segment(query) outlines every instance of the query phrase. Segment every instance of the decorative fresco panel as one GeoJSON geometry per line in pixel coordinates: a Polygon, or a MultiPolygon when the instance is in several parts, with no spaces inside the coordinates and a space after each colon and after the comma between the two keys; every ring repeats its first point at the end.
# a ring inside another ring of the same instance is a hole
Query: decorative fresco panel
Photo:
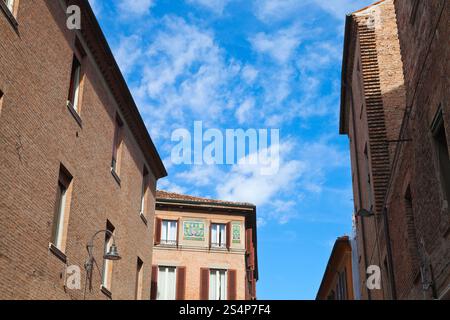
{"type": "Polygon", "coordinates": [[[233,223],[232,226],[232,242],[235,243],[240,243],[241,239],[241,227],[240,223],[233,223]]]}
{"type": "Polygon", "coordinates": [[[184,221],[183,224],[183,231],[184,239],[187,240],[204,241],[205,237],[205,223],[202,221],[184,221]]]}

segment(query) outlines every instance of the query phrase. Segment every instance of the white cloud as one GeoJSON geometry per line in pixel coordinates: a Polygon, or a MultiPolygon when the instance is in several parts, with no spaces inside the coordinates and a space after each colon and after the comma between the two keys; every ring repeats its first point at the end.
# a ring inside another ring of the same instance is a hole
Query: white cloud
{"type": "Polygon", "coordinates": [[[265,22],[270,22],[279,20],[284,19],[295,14],[302,6],[304,1],[294,0],[255,0],[254,5],[257,17],[261,20],[265,22]]]}
{"type": "Polygon", "coordinates": [[[313,0],[313,4],[314,3],[330,14],[334,16],[339,19],[344,19],[346,15],[364,7],[369,4],[375,2],[372,0],[335,0],[331,1],[317,0],[313,0]]]}
{"type": "Polygon", "coordinates": [[[187,0],[187,2],[193,5],[195,5],[203,7],[217,14],[222,14],[225,8],[230,1],[231,0],[187,0]]]}
{"type": "Polygon", "coordinates": [[[91,6],[92,9],[97,17],[101,14],[101,6],[98,0],[89,0],[89,2],[91,6]]]}
{"type": "Polygon", "coordinates": [[[188,184],[196,187],[211,186],[216,184],[218,180],[222,178],[224,174],[217,166],[213,165],[195,165],[188,171],[184,171],[176,174],[176,178],[188,184]]]}
{"type": "Polygon", "coordinates": [[[114,53],[116,59],[123,73],[126,74],[131,71],[131,69],[135,66],[137,61],[142,57],[142,47],[141,49],[142,40],[138,35],[134,35],[127,37],[122,37],[120,38],[118,47],[115,48],[114,53]]]}
{"type": "Polygon", "coordinates": [[[341,20],[345,19],[346,14],[353,12],[375,1],[371,0],[254,0],[255,15],[262,21],[266,23],[271,23],[288,19],[297,19],[300,15],[305,14],[315,8],[318,8],[326,12],[337,19],[341,20]]]}
{"type": "Polygon", "coordinates": [[[157,187],[158,190],[162,190],[170,192],[182,194],[186,193],[187,189],[172,182],[167,178],[163,178],[163,179],[158,180],[157,187]]]}
{"type": "Polygon", "coordinates": [[[150,8],[154,5],[154,0],[121,0],[119,3],[118,7],[121,12],[121,16],[130,15],[130,18],[136,16],[141,16],[149,13],[150,8]]]}
{"type": "Polygon", "coordinates": [[[237,109],[235,115],[237,119],[239,124],[244,124],[249,118],[253,116],[253,110],[255,106],[255,102],[253,98],[249,97],[251,98],[248,98],[242,103],[240,105],[237,109]]]}
{"type": "MultiPolygon", "coordinates": [[[[282,191],[290,188],[303,173],[305,169],[305,165],[300,161],[296,160],[284,161],[280,154],[280,163],[278,173],[273,175],[265,175],[261,174],[261,164],[255,165],[235,165],[224,179],[222,183],[217,186],[217,193],[220,199],[247,202],[253,203],[258,206],[262,206],[272,201],[277,194],[282,191]]],[[[284,153],[292,148],[288,142],[280,146],[280,153],[284,153]]],[[[269,147],[274,149],[274,146],[269,147]]]]}
{"type": "Polygon", "coordinates": [[[242,77],[248,84],[252,84],[257,78],[259,73],[257,69],[253,66],[249,65],[246,65],[242,70],[242,77]]]}
{"type": "Polygon", "coordinates": [[[280,63],[286,63],[292,56],[294,52],[298,47],[300,45],[301,41],[299,33],[300,29],[296,24],[286,29],[282,29],[274,33],[269,34],[260,32],[250,39],[250,41],[254,50],[260,53],[267,54],[280,63]]]}
{"type": "Polygon", "coordinates": [[[224,59],[220,47],[215,43],[213,34],[207,31],[201,30],[195,26],[187,24],[184,20],[177,18],[165,18],[165,30],[159,32],[147,51],[146,64],[143,78],[141,82],[141,90],[151,98],[158,101],[165,109],[174,110],[172,116],[179,116],[183,114],[176,111],[188,109],[196,114],[215,116],[226,107],[230,98],[228,86],[229,79],[239,72],[239,68],[224,59]],[[207,108],[208,113],[204,114],[207,108]]]}

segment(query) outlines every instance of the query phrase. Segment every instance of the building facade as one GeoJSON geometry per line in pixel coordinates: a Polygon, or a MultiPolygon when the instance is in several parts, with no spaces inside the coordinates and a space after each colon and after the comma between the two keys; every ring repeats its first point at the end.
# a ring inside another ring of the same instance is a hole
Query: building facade
{"type": "Polygon", "coordinates": [[[334,245],[316,297],[316,300],[354,300],[352,258],[352,249],[350,240],[348,236],[342,236],[337,239],[334,245]]]}
{"type": "Polygon", "coordinates": [[[42,1],[0,0],[0,273],[0,299],[150,299],[154,211],[157,180],[167,174],[164,167],[87,0],[48,0],[42,1]],[[66,8],[74,3],[81,9],[81,29],[68,30],[66,8]],[[89,257],[86,245],[91,244],[88,248],[95,260],[91,281],[86,281],[85,263],[89,257]],[[104,252],[112,252],[117,248],[122,260],[114,261],[104,258],[104,252]],[[90,243],[92,236],[98,231],[97,235],[90,243]]]}
{"type": "Polygon", "coordinates": [[[448,207],[447,203],[449,162],[448,142],[448,76],[448,47],[442,39],[449,35],[448,23],[448,2],[444,1],[424,1],[384,0],[347,16],[342,77],[340,132],[349,136],[352,166],[352,174],[356,219],[357,241],[361,294],[363,299],[406,299],[443,298],[448,294],[449,270],[448,207]],[[370,288],[366,285],[368,267],[378,267],[382,275],[379,284],[370,288]]]}
{"type": "Polygon", "coordinates": [[[250,204],[220,201],[183,195],[161,191],[157,191],[155,229],[155,243],[153,249],[152,299],[163,300],[177,299],[182,300],[251,300],[256,299],[256,284],[258,277],[256,223],[256,207],[250,204]]]}
{"type": "Polygon", "coordinates": [[[450,37],[450,2],[445,0],[417,1],[396,0],[395,6],[404,73],[406,97],[405,102],[406,106],[398,139],[392,171],[391,185],[387,194],[388,211],[392,227],[391,233],[396,291],[398,299],[450,299],[450,160],[449,156],[450,126],[450,47],[447,42],[450,37]]]}

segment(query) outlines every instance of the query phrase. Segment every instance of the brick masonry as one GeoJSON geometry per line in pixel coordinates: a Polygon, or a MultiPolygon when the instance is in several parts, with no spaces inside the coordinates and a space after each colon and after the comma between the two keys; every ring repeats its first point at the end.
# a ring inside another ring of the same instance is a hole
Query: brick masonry
{"type": "Polygon", "coordinates": [[[347,19],[346,52],[344,59],[344,86],[341,110],[341,132],[349,135],[351,152],[355,206],[355,212],[362,208],[367,209],[372,205],[377,218],[357,218],[356,223],[362,294],[362,299],[387,299],[396,297],[402,299],[443,298],[449,287],[449,227],[448,202],[444,200],[430,127],[439,105],[443,110],[448,142],[449,132],[448,89],[449,49],[443,39],[448,39],[449,3],[445,1],[419,1],[414,22],[411,17],[414,0],[384,0],[354,13],[347,19]],[[372,264],[380,266],[382,273],[382,290],[367,290],[365,268],[372,264]],[[382,209],[386,207],[392,251],[392,266],[390,265],[382,209]],[[422,290],[420,267],[426,278],[432,279],[433,285],[427,290],[422,290]],[[364,151],[368,145],[368,165],[366,165],[364,151]],[[366,183],[369,174],[371,184],[366,183]],[[408,204],[412,197],[412,209],[408,204]],[[389,275],[394,275],[392,284],[389,275]]]}
{"type": "Polygon", "coordinates": [[[431,125],[439,107],[442,108],[447,141],[450,142],[450,108],[449,104],[450,84],[450,49],[448,43],[450,32],[450,2],[445,0],[419,1],[397,0],[395,4],[403,64],[406,90],[406,105],[409,111],[406,115],[403,124],[405,128],[401,138],[412,140],[398,146],[398,162],[395,167],[391,189],[389,195],[390,210],[393,229],[391,233],[394,253],[394,262],[397,288],[399,298],[411,298],[415,299],[430,298],[450,299],[450,215],[448,201],[445,197],[431,129],[431,125]],[[410,187],[412,207],[412,216],[405,213],[405,188],[410,187]],[[425,278],[433,282],[428,291],[422,289],[418,267],[422,268],[425,278]],[[408,250],[411,246],[419,248],[416,257],[418,264],[414,260],[414,255],[408,255],[408,250]],[[407,224],[416,231],[408,234],[407,224]]]}
{"type": "MultiPolygon", "coordinates": [[[[74,177],[66,248],[67,264],[80,266],[82,271],[87,255],[86,244],[95,231],[105,229],[107,219],[114,225],[117,244],[122,260],[113,262],[112,299],[135,299],[137,256],[143,261],[143,299],[150,298],[154,211],[157,173],[150,171],[150,191],[147,200],[147,224],[139,217],[143,164],[151,168],[155,165],[147,162],[146,152],[138,142],[133,128],[141,124],[126,120],[119,186],[110,171],[115,115],[121,111],[104,75],[98,66],[99,55],[92,53],[82,34],[67,30],[64,1],[22,1],[16,11],[17,29],[10,23],[4,12],[0,12],[0,90],[4,93],[0,117],[0,299],[83,299],[85,274],[82,272],[82,290],[69,290],[64,287],[65,264],[48,249],[51,238],[59,170],[62,163],[74,177]],[[66,105],[76,33],[87,54],[83,66],[85,74],[83,87],[81,112],[82,126],[75,120],[66,105]]],[[[100,290],[100,275],[94,269],[93,291],[87,293],[86,299],[108,299],[100,290]]],[[[95,241],[95,256],[101,270],[104,239],[103,234],[95,241]]],[[[85,35],[93,30],[84,30],[85,35]]]]}

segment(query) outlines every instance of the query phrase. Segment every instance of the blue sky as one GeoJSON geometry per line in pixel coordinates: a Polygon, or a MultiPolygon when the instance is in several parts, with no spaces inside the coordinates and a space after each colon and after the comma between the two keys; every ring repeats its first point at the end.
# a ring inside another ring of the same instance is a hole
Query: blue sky
{"type": "Polygon", "coordinates": [[[368,0],[126,0],[119,1],[90,0],[121,69],[128,83],[149,131],[168,170],[169,176],[159,182],[158,187],[166,190],[208,197],[249,202],[257,204],[258,224],[258,248],[260,277],[257,289],[259,299],[314,299],[334,241],[339,236],[351,233],[352,199],[348,139],[338,135],[339,91],[345,14],[370,4],[368,0]],[[259,170],[235,165],[174,165],[171,160],[171,150],[178,143],[171,141],[171,133],[180,127],[193,131],[193,122],[202,120],[204,128],[231,129],[267,128],[280,130],[280,165],[277,175],[261,175],[259,170]]]}

